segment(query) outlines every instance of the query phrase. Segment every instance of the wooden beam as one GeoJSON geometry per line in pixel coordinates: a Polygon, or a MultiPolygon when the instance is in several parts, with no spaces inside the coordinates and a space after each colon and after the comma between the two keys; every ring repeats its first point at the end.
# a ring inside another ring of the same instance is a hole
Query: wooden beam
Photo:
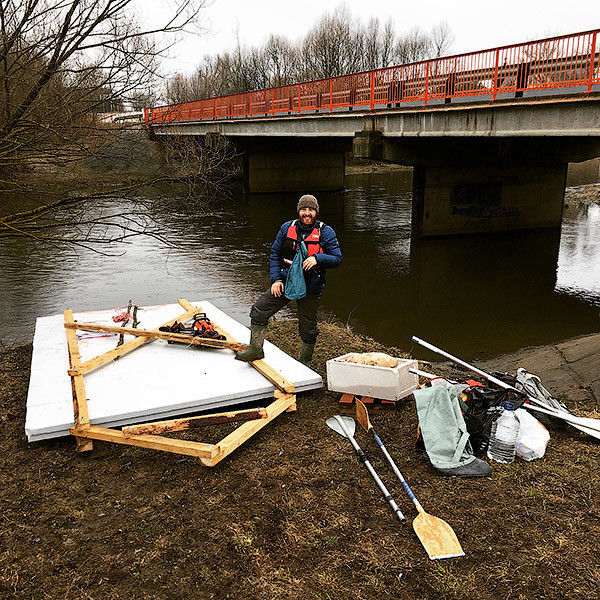
{"type": "Polygon", "coordinates": [[[193,345],[238,351],[245,349],[248,346],[234,341],[222,340],[218,340],[210,338],[197,337],[189,335],[173,333],[155,330],[150,330],[90,323],[74,322],[75,323],[65,324],[65,327],[78,330],[99,332],[132,335],[139,337],[168,340],[183,343],[189,345],[193,345]]]}
{"type": "Polygon", "coordinates": [[[263,359],[259,359],[248,363],[266,378],[281,391],[287,394],[295,394],[295,389],[294,385],[270,365],[263,359]]]}
{"type": "MultiPolygon", "coordinates": [[[[77,369],[71,368],[68,375],[84,374],[134,350],[154,340],[156,338],[151,338],[137,337],[137,338],[110,350],[79,365],[77,369]]],[[[169,326],[179,320],[184,321],[194,315],[197,309],[193,311],[189,311],[164,323],[161,327],[169,326]]]]}
{"type": "Polygon", "coordinates": [[[234,431],[223,439],[216,445],[219,451],[215,456],[210,459],[202,459],[203,463],[208,466],[214,466],[278,416],[296,403],[296,398],[294,394],[287,394],[277,391],[274,392],[275,401],[269,405],[266,409],[268,417],[264,419],[246,422],[240,426],[234,431]]]}
{"type": "Polygon", "coordinates": [[[193,428],[225,423],[229,422],[246,421],[257,419],[267,418],[268,414],[266,408],[260,408],[233,412],[203,415],[199,416],[180,419],[169,420],[123,427],[122,430],[123,434],[127,436],[145,434],[157,434],[177,431],[181,431],[193,428]]]}
{"type": "Polygon", "coordinates": [[[156,435],[141,435],[128,437],[124,435],[122,431],[92,425],[85,430],[81,430],[75,427],[71,428],[71,434],[85,438],[141,447],[175,453],[195,457],[203,460],[212,460],[217,455],[219,450],[217,446],[210,444],[180,440],[168,438],[156,435]]]}
{"type": "MultiPolygon", "coordinates": [[[[263,359],[250,362],[249,364],[259,372],[280,390],[287,394],[295,394],[295,389],[294,385],[266,362],[263,359]]],[[[189,310],[193,308],[193,305],[185,299],[179,299],[178,302],[184,309],[189,310]]],[[[223,332],[232,342],[237,341],[231,336],[223,332]]],[[[216,325],[214,329],[218,329],[216,325]]]]}
{"type": "MultiPolygon", "coordinates": [[[[85,429],[90,427],[86,393],[83,375],[76,375],[71,377],[74,417],[74,425],[79,429],[85,429]]],[[[76,369],[79,365],[81,360],[76,331],[67,329],[66,333],[70,367],[76,369]]],[[[93,442],[77,435],[76,440],[76,448],[78,452],[91,451],[93,448],[93,442]]],[[[71,310],[64,311],[65,326],[74,321],[73,314],[71,310]]]]}

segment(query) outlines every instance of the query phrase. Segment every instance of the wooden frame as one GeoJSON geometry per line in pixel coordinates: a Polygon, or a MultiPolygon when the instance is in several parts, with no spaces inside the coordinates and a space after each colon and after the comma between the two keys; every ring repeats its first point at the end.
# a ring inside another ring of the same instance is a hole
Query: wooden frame
{"type": "MultiPolygon", "coordinates": [[[[76,322],[70,309],[64,313],[70,364],[68,372],[72,382],[74,413],[74,426],[69,430],[76,439],[78,452],[93,450],[93,440],[98,440],[148,448],[197,457],[207,466],[214,466],[284,411],[296,411],[295,387],[262,359],[249,363],[279,389],[274,392],[274,400],[265,408],[190,417],[124,427],[120,430],[90,424],[84,380],[84,374],[103,365],[156,339],[168,340],[209,347],[225,348],[237,351],[246,347],[213,323],[214,328],[227,339],[221,340],[195,337],[161,331],[157,328],[149,330],[76,322]],[[135,335],[137,338],[82,363],[76,330],[104,332],[135,335]],[[157,434],[232,421],[245,421],[217,444],[194,442],[164,437],[157,434]]],[[[185,312],[161,327],[172,325],[175,321],[184,321],[203,310],[184,299],[177,301],[185,312]]]]}

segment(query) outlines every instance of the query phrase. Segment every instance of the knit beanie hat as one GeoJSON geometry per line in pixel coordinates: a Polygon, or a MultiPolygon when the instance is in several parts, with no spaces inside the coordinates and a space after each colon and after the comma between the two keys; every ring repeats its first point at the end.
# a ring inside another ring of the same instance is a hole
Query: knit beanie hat
{"type": "Polygon", "coordinates": [[[302,208],[306,208],[306,207],[314,209],[319,214],[319,205],[317,200],[315,196],[308,194],[301,196],[298,202],[297,209],[298,213],[302,208]]]}

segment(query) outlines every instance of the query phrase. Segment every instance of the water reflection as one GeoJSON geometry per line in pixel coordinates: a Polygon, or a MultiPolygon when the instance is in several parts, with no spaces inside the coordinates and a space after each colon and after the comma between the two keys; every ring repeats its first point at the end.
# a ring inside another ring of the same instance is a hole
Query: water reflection
{"type": "MultiPolygon", "coordinates": [[[[319,194],[322,219],[336,230],[345,256],[341,268],[331,272],[324,298],[324,315],[335,315],[337,319],[388,344],[411,349],[411,335],[418,335],[466,359],[493,356],[528,346],[554,342],[599,329],[600,271],[600,207],[594,206],[565,220],[562,234],[553,231],[501,234],[477,237],[411,241],[410,235],[411,185],[410,171],[348,177],[346,192],[319,194]]],[[[27,240],[0,241],[0,253],[4,267],[0,283],[1,325],[0,340],[7,343],[31,341],[36,316],[61,313],[64,309],[83,310],[124,306],[130,298],[139,305],[173,302],[178,298],[207,299],[247,324],[250,304],[268,285],[268,252],[281,222],[293,217],[298,194],[255,195],[245,196],[237,189],[232,200],[223,201],[202,214],[167,204],[168,210],[156,211],[168,234],[180,246],[166,249],[154,240],[139,238],[125,246],[125,256],[105,257],[94,253],[44,245],[27,240]]],[[[428,358],[420,348],[414,355],[428,358]]]]}
{"type": "Polygon", "coordinates": [[[561,249],[558,265],[556,290],[562,292],[577,296],[597,306],[600,305],[600,251],[600,205],[594,204],[580,210],[578,214],[574,216],[570,214],[563,219],[561,249]],[[593,264],[597,268],[589,268],[593,264]]]}

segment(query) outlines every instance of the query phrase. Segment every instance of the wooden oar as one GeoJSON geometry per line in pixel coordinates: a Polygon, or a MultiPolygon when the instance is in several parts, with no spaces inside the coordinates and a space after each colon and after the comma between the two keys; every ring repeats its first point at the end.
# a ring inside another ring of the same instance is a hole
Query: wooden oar
{"type": "Polygon", "coordinates": [[[431,560],[464,556],[465,554],[456,535],[450,526],[444,521],[427,513],[420,504],[389,453],[370,422],[367,407],[357,398],[356,403],[356,413],[357,419],[361,425],[367,432],[371,431],[376,441],[408,495],[413,502],[419,514],[413,521],[413,528],[431,560]]]}

